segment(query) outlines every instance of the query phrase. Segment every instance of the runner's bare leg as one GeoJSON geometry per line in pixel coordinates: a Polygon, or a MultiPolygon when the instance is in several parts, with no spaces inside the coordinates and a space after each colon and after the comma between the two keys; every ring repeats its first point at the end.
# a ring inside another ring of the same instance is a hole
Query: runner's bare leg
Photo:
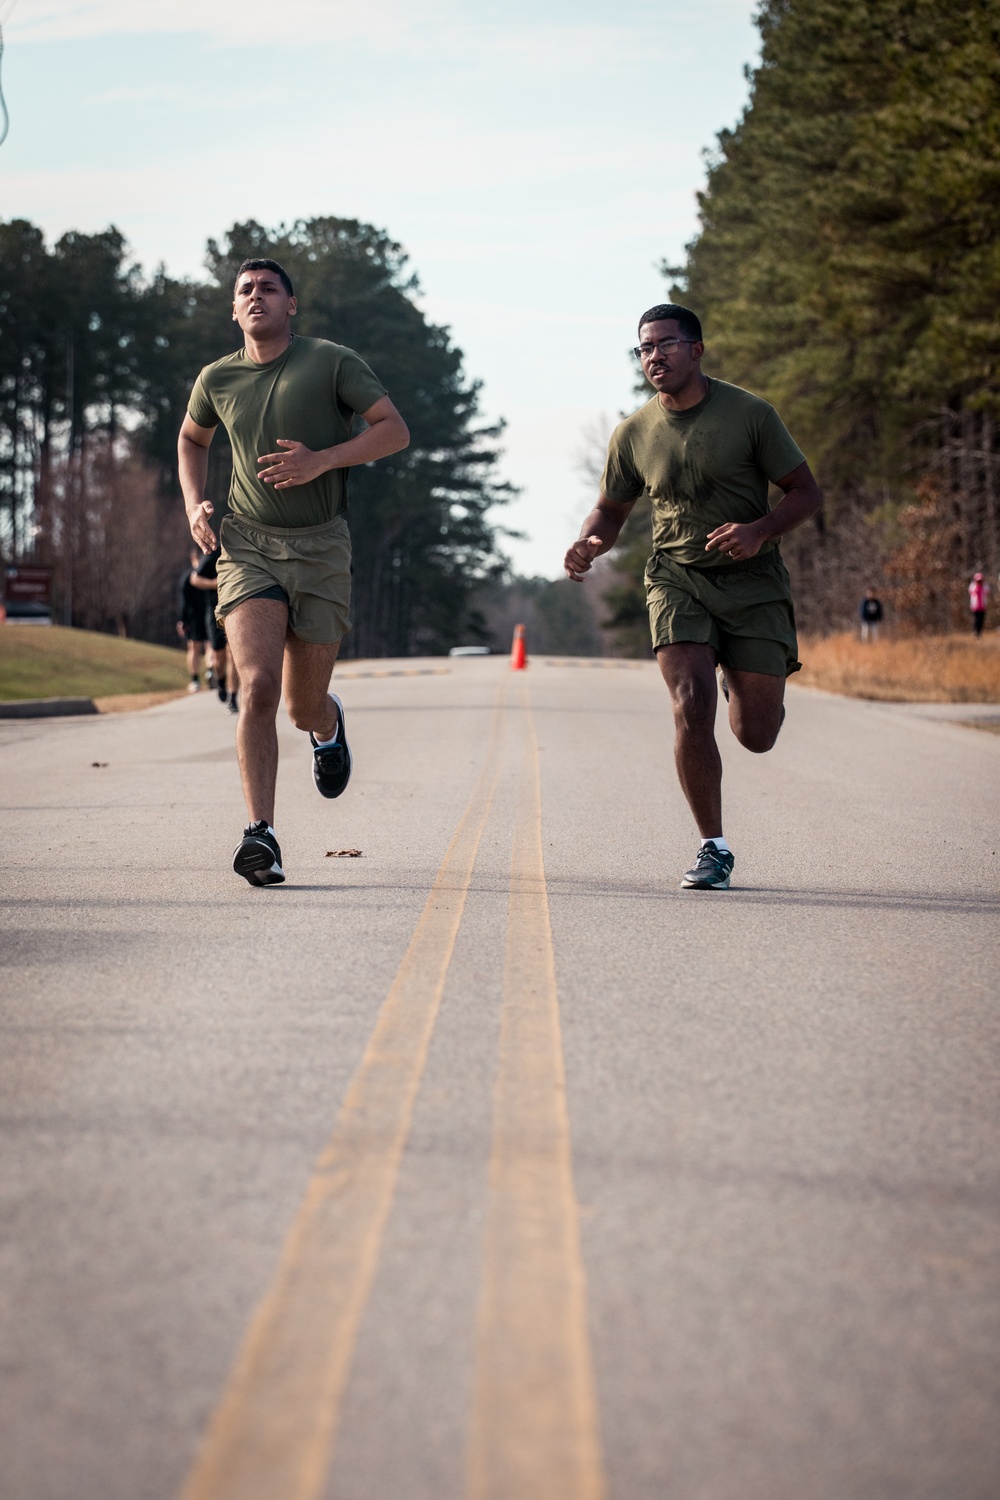
{"type": "Polygon", "coordinates": [[[287,604],[274,599],[251,599],[237,606],[227,614],[225,622],[228,641],[240,682],[240,707],[236,739],[244,795],[250,822],[264,821],[273,826],[275,787],[278,759],[276,716],[281,697],[282,673],[288,617],[287,604]]]}
{"type": "Polygon", "coordinates": [[[703,839],[718,836],[723,832],[721,805],[722,765],[714,731],[718,694],[715,651],[708,644],[678,643],[659,648],[656,653],[661,673],[670,694],[675,726],[675,762],[679,781],[703,839]]]}
{"type": "Polygon", "coordinates": [[[724,671],[730,694],[729,711],[730,728],[742,746],[755,753],[765,753],[773,747],[784,719],[783,702],[786,678],[767,674],[745,671],[727,667],[724,671]]]}
{"type": "Polygon", "coordinates": [[[302,640],[289,630],[286,638],[284,656],[284,688],[286,707],[290,718],[297,728],[312,732],[318,741],[329,740],[336,731],[339,719],[338,709],[329,694],[330,682],[341,642],[311,643],[302,640]]]}
{"type": "MultiPolygon", "coordinates": [[[[657,658],[671,697],[675,726],[675,759],[679,781],[703,839],[723,832],[721,801],[722,766],[714,731],[717,702],[716,658],[712,647],[691,642],[659,648],[657,658]]],[[[725,674],[730,694],[729,725],[741,745],[757,754],[772,749],[784,718],[785,678],[726,667],[725,674]]]]}
{"type": "Polygon", "coordinates": [[[187,665],[189,674],[193,678],[200,677],[201,670],[202,652],[203,648],[201,643],[192,640],[187,642],[187,665]]]}

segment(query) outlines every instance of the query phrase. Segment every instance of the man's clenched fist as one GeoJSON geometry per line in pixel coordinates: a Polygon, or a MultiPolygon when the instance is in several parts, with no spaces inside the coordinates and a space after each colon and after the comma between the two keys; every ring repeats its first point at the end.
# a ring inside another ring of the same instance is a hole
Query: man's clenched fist
{"type": "Polygon", "coordinates": [[[604,549],[604,544],[599,536],[593,535],[585,538],[580,538],[567,552],[564,559],[564,568],[570,578],[580,582],[590,569],[593,561],[604,549]]]}

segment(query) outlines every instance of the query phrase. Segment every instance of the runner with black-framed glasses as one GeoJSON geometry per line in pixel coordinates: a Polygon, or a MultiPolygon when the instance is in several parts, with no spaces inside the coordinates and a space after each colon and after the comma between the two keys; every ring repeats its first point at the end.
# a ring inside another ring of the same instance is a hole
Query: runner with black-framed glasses
{"type": "Polygon", "coordinates": [[[722,830],[721,761],[714,731],[718,691],[716,668],[721,665],[731,729],[742,746],[759,753],[772,749],[783,721],[785,678],[800,668],[789,580],[778,550],[779,537],[814,515],[821,505],[820,491],[804,457],[771,405],[742,388],[705,376],[699,367],[704,348],[700,321],[693,312],[673,303],[650,308],[640,320],[635,353],[656,395],[615,430],[610,443],[599,498],[564,561],[568,576],[579,581],[597,556],[611,549],[637,498],[648,492],[653,507],[653,548],[645,577],[653,647],[671,698],[675,723],[675,760],[680,783],[701,834],[699,855],[680,883],[688,889],[727,889],[735,860],[722,830]],[[773,483],[784,495],[770,510],[768,492],[773,483]]]}
{"type": "Polygon", "coordinates": [[[666,356],[676,351],[679,346],[685,343],[692,343],[697,342],[692,338],[669,337],[652,342],[646,342],[633,347],[633,354],[640,363],[651,357],[654,352],[666,356]]]}

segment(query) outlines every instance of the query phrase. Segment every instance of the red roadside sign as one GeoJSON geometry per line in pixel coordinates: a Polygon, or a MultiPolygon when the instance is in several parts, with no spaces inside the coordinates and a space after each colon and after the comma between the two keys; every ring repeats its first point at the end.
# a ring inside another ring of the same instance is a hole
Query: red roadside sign
{"type": "Polygon", "coordinates": [[[30,603],[46,605],[51,604],[51,582],[52,568],[45,566],[16,564],[6,568],[4,593],[7,603],[30,603]]]}

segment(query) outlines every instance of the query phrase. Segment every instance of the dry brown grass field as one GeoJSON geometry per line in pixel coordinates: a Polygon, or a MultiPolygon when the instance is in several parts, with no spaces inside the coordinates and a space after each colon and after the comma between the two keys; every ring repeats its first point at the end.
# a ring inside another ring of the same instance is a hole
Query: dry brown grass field
{"type": "Polygon", "coordinates": [[[919,636],[903,638],[883,637],[875,643],[862,643],[854,633],[800,639],[801,672],[792,680],[801,685],[862,698],[879,700],[969,703],[1000,703],[1000,632],[993,630],[977,642],[972,635],[919,636]]]}
{"type": "Polygon", "coordinates": [[[116,636],[57,626],[6,624],[0,626],[0,701],[71,696],[110,699],[125,695],[171,694],[185,690],[187,675],[183,650],[116,636]]]}

